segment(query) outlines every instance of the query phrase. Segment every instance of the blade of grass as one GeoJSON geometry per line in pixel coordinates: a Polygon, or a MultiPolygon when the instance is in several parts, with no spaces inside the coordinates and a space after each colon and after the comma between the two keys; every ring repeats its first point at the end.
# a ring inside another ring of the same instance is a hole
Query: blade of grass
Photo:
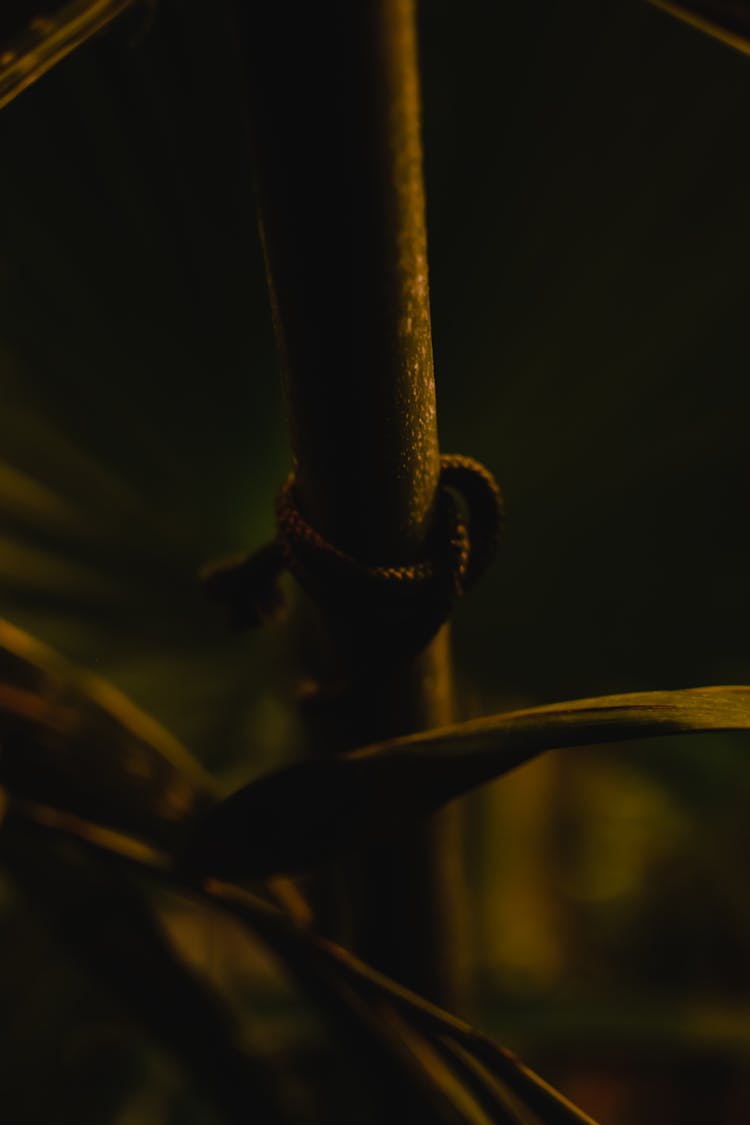
{"type": "Polygon", "coordinates": [[[8,817],[0,834],[0,857],[24,896],[44,919],[59,942],[108,991],[143,1031],[159,1040],[181,1063],[186,1076],[195,1078],[219,1108],[223,1121],[244,1125],[250,1115],[263,1125],[282,1125],[290,1120],[283,1111],[266,1064],[239,1044],[233,1019],[215,993],[182,961],[165,938],[146,901],[115,858],[105,852],[86,851],[68,837],[41,838],[18,814],[8,817]]]}
{"type": "Polygon", "coordinates": [[[278,956],[302,992],[316,1004],[331,1029],[358,1065],[367,1059],[367,1071],[377,1076],[371,1094],[379,1108],[378,1121],[397,1110],[401,1119],[423,1123],[444,1122],[448,1125],[478,1125],[475,1104],[441,1060],[420,1028],[398,1029],[391,1018],[392,1006],[358,987],[355,978],[341,973],[335,961],[319,951],[311,932],[293,922],[277,908],[249,893],[212,881],[194,889],[204,900],[217,906],[248,927],[278,956]]]}
{"type": "Polygon", "coordinates": [[[186,822],[208,808],[216,800],[212,779],[174,738],[105,681],[71,666],[39,642],[0,619],[0,736],[4,750],[0,759],[0,782],[18,795],[97,822],[160,846],[172,847],[180,838],[186,822]]]}
{"type": "Polygon", "coordinates": [[[168,868],[157,853],[150,853],[120,834],[108,833],[84,820],[10,798],[11,816],[29,824],[44,838],[73,837],[97,854],[112,855],[227,912],[257,935],[280,959],[304,993],[317,1003],[344,1044],[354,1049],[354,1058],[377,1058],[383,1093],[397,1093],[401,1107],[408,1095],[416,1121],[465,1121],[460,1104],[450,1097],[450,1081],[436,1070],[434,1044],[445,1039],[461,1047],[535,1112],[551,1125],[594,1125],[591,1120],[509,1052],[472,1027],[364,964],[348,951],[299,924],[277,906],[241,888],[211,880],[196,886],[168,868]],[[419,1058],[389,1033],[389,1011],[407,1019],[414,1047],[414,1035],[427,1035],[425,1047],[430,1048],[428,1066],[423,1049],[419,1058]]]}
{"type": "Polygon", "coordinates": [[[0,59],[0,110],[73,51],[105,28],[114,20],[141,0],[73,0],[52,13],[46,13],[30,20],[28,27],[11,42],[1,44],[0,59]]]}
{"type": "Polygon", "coordinates": [[[750,54],[750,5],[734,0],[674,0],[648,0],[651,4],[708,35],[745,54],[750,54]]]}
{"type": "Polygon", "coordinates": [[[750,729],[750,687],[738,686],[627,694],[567,702],[491,716],[383,742],[340,757],[306,761],[253,782],[213,808],[202,823],[196,824],[184,860],[189,869],[223,877],[259,878],[311,868],[373,840],[387,838],[456,797],[515,768],[549,750],[624,741],[653,736],[750,729]]]}
{"type": "MultiPolygon", "coordinates": [[[[432,1125],[494,1125],[477,1119],[472,1101],[467,1104],[465,1092],[430,1048],[430,1043],[422,1036],[397,1035],[388,1012],[367,1001],[340,978],[330,974],[323,965],[310,960],[303,951],[285,945],[282,954],[285,967],[305,995],[314,1001],[338,1039],[359,1067],[366,1061],[365,1081],[369,1077],[370,1096],[378,1107],[376,1122],[397,1112],[400,1119],[432,1125]]],[[[268,945],[278,953],[280,948],[275,942],[268,945]]]]}
{"type": "Polygon", "coordinates": [[[590,1118],[510,1052],[470,1025],[375,970],[335,943],[293,924],[282,912],[241,888],[209,879],[200,889],[212,901],[220,904],[235,917],[247,924],[286,959],[291,957],[298,965],[300,957],[306,968],[317,965],[327,967],[328,980],[344,979],[355,994],[390,1006],[407,1018],[412,1026],[431,1035],[432,1042],[436,1036],[454,1042],[467,1052],[525,1105],[551,1125],[597,1125],[590,1118]]]}
{"type": "Polygon", "coordinates": [[[507,1093],[472,1056],[453,1041],[436,1035],[431,1041],[434,1047],[443,1057],[450,1068],[456,1073],[464,1087],[471,1092],[478,1104],[496,1125],[538,1125],[538,1119],[531,1120],[528,1114],[510,1104],[507,1093]]]}
{"type": "Polygon", "coordinates": [[[553,1125],[595,1125],[591,1119],[526,1065],[515,1055],[469,1024],[379,973],[342,948],[324,939],[316,938],[314,942],[323,955],[334,960],[345,977],[356,981],[360,988],[375,995],[386,996],[397,1009],[406,1013],[419,1026],[458,1045],[487,1069],[490,1074],[514,1093],[531,1109],[553,1125]]]}
{"type": "MultiPolygon", "coordinates": [[[[13,841],[24,825],[28,835],[17,848],[20,878],[38,896],[39,861],[35,870],[24,851],[30,837],[40,848],[44,863],[59,841],[73,838],[95,857],[115,857],[139,871],[147,873],[237,918],[254,932],[281,961],[302,992],[312,1000],[367,1084],[373,1104],[379,1107],[378,1121],[397,1107],[406,1120],[426,1125],[476,1125],[451,1094],[450,1082],[438,1083],[435,1069],[393,1033],[377,1003],[360,994],[342,974],[331,970],[330,962],[310,955],[304,932],[280,910],[259,897],[248,895],[244,911],[230,908],[222,898],[203,888],[177,883],[164,857],[122,834],[114,833],[79,818],[9,796],[0,833],[1,855],[13,854],[13,841]]],[[[122,986],[127,990],[132,983],[121,962],[127,959],[121,946],[128,935],[128,913],[116,905],[110,913],[108,894],[103,886],[103,914],[88,933],[75,913],[75,900],[80,891],[71,881],[73,907],[69,902],[67,885],[61,880],[63,900],[51,903],[56,929],[63,925],[67,940],[78,945],[86,960],[90,954],[95,966],[102,966],[107,974],[122,970],[122,986]]],[[[141,1002],[145,1025],[153,1016],[157,1032],[166,1017],[166,1031],[179,1037],[179,1027],[172,1027],[170,1017],[159,1014],[164,989],[144,993],[139,983],[135,990],[135,1003],[141,1002]]],[[[218,1072],[235,1065],[225,1041],[221,1045],[218,1072]]],[[[180,1012],[173,995],[170,1010],[180,1012]]],[[[230,1099],[237,1082],[226,1094],[230,1099]]],[[[120,889],[115,883],[115,898],[120,889]]]]}
{"type": "Polygon", "coordinates": [[[527,1125],[508,1116],[498,1104],[494,1104],[487,1098],[459,1059],[437,1038],[425,1036],[417,1026],[389,1006],[380,1004],[383,1019],[390,1035],[402,1041],[430,1075],[435,1086],[444,1091],[470,1125],[527,1125]]]}

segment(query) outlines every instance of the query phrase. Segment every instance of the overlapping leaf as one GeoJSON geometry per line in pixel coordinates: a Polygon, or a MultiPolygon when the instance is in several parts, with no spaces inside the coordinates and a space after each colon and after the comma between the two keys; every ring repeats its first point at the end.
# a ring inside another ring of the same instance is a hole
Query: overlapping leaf
{"type": "MultiPolygon", "coordinates": [[[[366,1068],[377,1077],[369,1094],[376,1101],[376,1114],[397,1111],[416,1123],[444,1122],[453,1125],[526,1125],[537,1121],[553,1125],[593,1125],[590,1119],[513,1056],[470,1026],[384,977],[332,942],[319,937],[266,900],[229,884],[210,880],[200,884],[182,883],[182,889],[238,919],[278,956],[303,993],[313,1001],[357,1067],[366,1060],[366,1068]]],[[[134,936],[141,947],[138,961],[150,971],[156,963],[166,965],[164,948],[151,944],[152,926],[138,901],[132,918],[128,915],[135,900],[131,887],[113,916],[123,930],[111,949],[101,948],[110,938],[107,921],[99,922],[97,932],[88,933],[65,907],[65,887],[51,890],[45,873],[61,861],[47,853],[67,837],[80,842],[95,859],[114,856],[175,886],[175,878],[151,858],[137,853],[123,837],[110,836],[79,818],[50,812],[37,804],[10,799],[0,839],[13,857],[14,841],[32,842],[31,862],[17,846],[15,852],[21,867],[36,864],[38,871],[26,871],[32,890],[41,872],[43,897],[65,939],[94,952],[94,959],[109,975],[121,944],[134,936]],[[143,947],[144,932],[150,941],[143,947]]],[[[218,1047],[230,1056],[211,1065],[228,1068],[235,1082],[223,1108],[233,1121],[233,1095],[253,1076],[252,1061],[237,1055],[235,1046],[223,1029],[218,1047]]],[[[191,1032],[175,1030],[170,1014],[155,1014],[155,1028],[187,1062],[194,1045],[191,1032]]],[[[145,1015],[184,970],[168,965],[165,980],[153,997],[142,980],[130,999],[145,1015]]],[[[203,985],[190,998],[192,1004],[208,1004],[203,985]]],[[[93,866],[84,880],[98,877],[93,866]]]]}
{"type": "Polygon", "coordinates": [[[51,841],[30,830],[22,811],[12,812],[0,833],[0,858],[59,941],[124,1009],[141,1029],[171,1050],[214,1101],[227,1122],[245,1122],[251,1110],[254,1120],[272,1125],[286,1121],[272,1085],[267,1067],[241,1046],[236,1027],[218,996],[179,959],[164,937],[145,899],[123,870],[104,849],[84,851],[59,840],[51,841]]]}
{"type": "MultiPolygon", "coordinates": [[[[209,995],[165,945],[144,900],[111,860],[112,856],[163,876],[181,829],[212,797],[210,782],[176,742],[99,679],[70,668],[53,653],[9,625],[0,625],[0,729],[5,740],[0,782],[8,797],[0,839],[2,857],[63,942],[122,999],[139,1020],[171,1048],[212,1092],[227,1121],[241,1120],[246,1108],[260,1121],[283,1120],[255,1061],[236,1045],[220,1002],[209,995]],[[88,858],[59,846],[70,837],[87,847],[88,858]]],[[[384,1112],[397,1103],[411,1120],[459,1125],[487,1125],[492,1122],[475,1096],[444,1061],[424,1030],[407,1022],[341,972],[334,958],[321,952],[289,919],[260,900],[228,889],[203,892],[262,936],[354,1054],[378,1075],[371,1092],[384,1112]]]]}
{"type": "Polygon", "coordinates": [[[0,736],[4,750],[0,759],[0,783],[18,796],[82,817],[160,847],[171,847],[179,837],[186,822],[208,808],[215,798],[212,780],[173,737],[102,679],[71,667],[44,646],[6,622],[0,621],[0,736]]]}
{"type": "MultiPolygon", "coordinates": [[[[4,837],[21,823],[40,836],[42,852],[14,853],[20,872],[31,862],[28,883],[54,913],[58,928],[85,951],[90,936],[65,911],[48,872],[61,860],[43,852],[61,838],[74,837],[98,856],[114,854],[169,880],[240,919],[278,955],[294,979],[356,1055],[376,1061],[380,1096],[407,1109],[411,1120],[468,1123],[543,1121],[558,1125],[581,1125],[590,1119],[490,1039],[370,969],[342,949],[309,932],[267,901],[227,883],[198,879],[223,873],[262,876],[319,862],[372,838],[393,832],[446,801],[551,749],[664,734],[750,729],[750,688],[736,687],[628,695],[577,701],[485,718],[368,747],[342,758],[307,762],[250,785],[222,805],[214,806],[211,784],[177,743],[99,681],[74,671],[23,634],[5,625],[0,634],[0,723],[5,745],[0,784],[11,796],[4,837]],[[187,859],[176,876],[169,859],[187,827],[192,833],[187,859]]],[[[141,900],[124,895],[118,930],[140,939],[151,931],[141,900]]],[[[108,976],[119,960],[117,942],[101,932],[96,955],[108,976]]],[[[236,1077],[245,1073],[227,1036],[222,1064],[236,1077]]],[[[152,968],[164,954],[150,949],[145,963],[152,968]]],[[[167,986],[180,978],[180,968],[165,972],[167,986]]],[[[188,1058],[192,1043],[176,1043],[188,1058]]]]}
{"type": "Polygon", "coordinates": [[[56,11],[50,11],[47,4],[43,14],[38,11],[40,4],[30,4],[28,26],[9,42],[0,44],[4,48],[0,57],[0,109],[68,55],[106,27],[124,12],[134,5],[135,0],[70,0],[65,4],[59,4],[56,11]]]}
{"type": "Polygon", "coordinates": [[[750,729],[750,686],[700,688],[680,691],[638,693],[574,701],[496,715],[399,738],[340,757],[305,761],[253,782],[214,808],[192,837],[185,862],[208,874],[258,878],[313,867],[372,840],[387,837],[460,795],[552,749],[625,741],[652,736],[750,729]]]}
{"type": "MultiPolygon", "coordinates": [[[[482,1076],[482,1071],[501,1087],[494,1102],[505,1101],[502,1091],[509,1091],[542,1120],[553,1125],[591,1125],[591,1119],[545,1082],[512,1054],[466,1023],[379,973],[336,944],[294,926],[282,914],[241,889],[211,880],[204,887],[204,893],[244,920],[284,956],[286,961],[296,969],[303,984],[311,971],[331,981],[345,982],[359,997],[384,1009],[386,1020],[403,1019],[413,1034],[425,1036],[433,1046],[447,1044],[470,1058],[478,1082],[485,1081],[485,1089],[492,1089],[482,1076]]],[[[503,1120],[497,1114],[491,1120],[503,1120]]],[[[457,1068],[465,1074],[464,1065],[457,1068]]]]}

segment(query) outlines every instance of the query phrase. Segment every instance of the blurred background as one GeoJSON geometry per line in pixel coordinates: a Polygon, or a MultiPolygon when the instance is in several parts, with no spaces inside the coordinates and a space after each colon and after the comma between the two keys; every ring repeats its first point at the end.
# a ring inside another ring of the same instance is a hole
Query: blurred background
{"type": "MultiPolygon", "coordinates": [[[[420,29],[433,321],[442,447],[482,458],[504,486],[509,518],[502,556],[475,596],[459,608],[452,633],[464,715],[602,693],[749,681],[747,573],[750,560],[750,501],[747,264],[750,248],[749,60],[639,2],[498,5],[422,3],[420,29]]],[[[260,545],[272,534],[272,499],[290,461],[259,242],[241,66],[225,6],[166,0],[135,12],[62,64],[0,113],[0,614],[117,684],[231,785],[291,759],[297,749],[283,626],[233,639],[201,598],[194,575],[207,558],[260,545]]],[[[750,919],[747,737],[706,736],[550,755],[470,799],[466,851],[474,1018],[607,1124],[750,1121],[750,919]]],[[[120,1020],[114,1004],[56,947],[23,897],[5,880],[0,885],[2,1038],[0,1081],[11,1122],[202,1123],[213,1119],[168,1061],[120,1020]]],[[[267,1043],[290,1042],[310,1021],[258,950],[247,960],[248,985],[267,1043]]],[[[234,939],[193,933],[175,905],[175,932],[188,950],[234,939]]]]}

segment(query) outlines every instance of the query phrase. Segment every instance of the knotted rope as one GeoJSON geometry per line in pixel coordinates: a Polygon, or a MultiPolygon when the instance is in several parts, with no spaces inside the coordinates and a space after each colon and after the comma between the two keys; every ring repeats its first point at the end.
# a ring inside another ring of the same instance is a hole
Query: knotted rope
{"type": "Polygon", "coordinates": [[[369,657],[396,661],[414,654],[430,641],[450,615],[454,604],[485,572],[498,548],[503,516],[502,495],[492,475],[478,461],[459,455],[443,455],[441,461],[434,524],[421,559],[405,565],[375,565],[363,562],[328,541],[307,522],[299,508],[293,476],[288,477],[276,500],[276,538],[252,555],[206,567],[201,577],[208,595],[228,607],[233,626],[239,629],[259,625],[278,614],[284,603],[277,579],[287,569],[333,622],[356,630],[369,657]]]}

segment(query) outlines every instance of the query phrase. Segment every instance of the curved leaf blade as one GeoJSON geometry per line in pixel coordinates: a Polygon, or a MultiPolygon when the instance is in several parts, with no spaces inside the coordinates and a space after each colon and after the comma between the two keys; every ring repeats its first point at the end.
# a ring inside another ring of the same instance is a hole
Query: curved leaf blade
{"type": "Polygon", "coordinates": [[[538,1118],[531,1122],[526,1113],[511,1104],[506,1091],[500,1084],[494,1081],[491,1075],[454,1041],[435,1035],[431,1040],[433,1046],[437,1051],[442,1053],[449,1067],[457,1073],[463,1086],[470,1091],[494,1125],[538,1125],[538,1118]]]}
{"type": "Polygon", "coordinates": [[[0,619],[0,783],[19,798],[26,798],[171,850],[182,836],[186,822],[209,808],[215,798],[212,780],[177,740],[102,679],[73,667],[44,645],[0,619]]]}
{"type": "Polygon", "coordinates": [[[652,5],[731,47],[750,55],[750,5],[742,0],[648,0],[652,5]]]}
{"type": "MultiPolygon", "coordinates": [[[[296,971],[302,987],[307,987],[311,972],[316,980],[344,984],[357,996],[370,1005],[377,1004],[404,1020],[414,1033],[425,1035],[441,1055],[445,1043],[470,1060],[476,1076],[483,1071],[515,1096],[521,1104],[548,1125],[597,1125],[592,1119],[509,1051],[467,1023],[377,971],[337,944],[293,923],[278,909],[270,906],[245,890],[209,879],[202,887],[202,892],[234,916],[248,925],[296,971]]],[[[506,1120],[510,1109],[501,1099],[483,1101],[485,1110],[494,1108],[494,1121],[506,1120]],[[507,1116],[502,1117],[501,1104],[507,1116]]],[[[466,1086],[465,1067],[457,1068],[466,1086]]]]}
{"type": "MultiPolygon", "coordinates": [[[[220,887],[200,887],[182,882],[157,854],[142,849],[126,837],[104,832],[86,821],[10,797],[0,821],[0,855],[18,859],[18,872],[33,893],[53,900],[45,904],[57,931],[106,974],[116,970],[123,944],[133,935],[143,945],[143,918],[128,917],[118,899],[117,886],[101,889],[106,902],[114,891],[116,902],[97,917],[91,934],[68,914],[67,906],[81,893],[73,881],[69,888],[45,885],[44,866],[58,862],[53,855],[61,841],[75,840],[94,861],[114,859],[216,907],[242,923],[276,955],[304,995],[311,1000],[355,1064],[375,1079],[369,1092],[380,1114],[378,1121],[397,1106],[408,1120],[439,1125],[495,1125],[470,1113],[420,1029],[413,1029],[407,1036],[396,1034],[388,1013],[377,1000],[356,989],[330,958],[320,956],[306,931],[277,907],[256,896],[220,887]],[[118,924],[111,931],[110,917],[118,924]]],[[[235,1096],[243,1082],[253,1082],[256,1075],[252,1059],[235,1051],[223,1030],[219,1046],[225,1044],[215,1081],[222,1081],[221,1067],[227,1067],[232,1087],[217,1091],[229,1120],[243,1120],[260,1106],[270,1106],[271,1091],[261,1082],[256,1103],[242,1106],[235,1096]]],[[[161,987],[153,996],[136,981],[134,995],[125,997],[149,1026],[179,1052],[182,1059],[195,1046],[189,1029],[182,1033],[167,1013],[160,1013],[161,987]]],[[[164,961],[164,952],[148,944],[146,969],[164,961]]],[[[179,988],[180,965],[168,969],[165,987],[179,988]]],[[[200,994],[187,996],[191,1005],[204,1003],[213,993],[201,984],[200,994]]],[[[128,972],[123,965],[120,981],[109,982],[128,989],[128,972]]],[[[259,1121],[276,1121],[266,1113],[259,1121]]],[[[206,1033],[213,1034],[210,1022],[206,1033]]]]}
{"type": "Polygon", "coordinates": [[[492,1038],[372,968],[341,947],[324,939],[315,939],[323,955],[333,960],[343,974],[365,992],[387,998],[397,1010],[405,1014],[420,1027],[456,1045],[505,1087],[514,1093],[526,1106],[552,1125],[595,1125],[592,1119],[527,1066],[512,1052],[496,1043],[492,1038]]]}
{"type": "Polygon", "coordinates": [[[3,43],[0,58],[0,109],[11,102],[14,98],[75,50],[101,31],[135,4],[137,0],[72,0],[52,13],[47,12],[32,19],[23,33],[9,43],[3,43]]]}
{"type": "Polygon", "coordinates": [[[8,817],[0,834],[0,857],[24,895],[45,920],[60,944],[105,988],[146,1033],[155,1037],[181,1062],[186,1076],[195,1078],[221,1111],[221,1119],[234,1125],[246,1122],[249,1116],[268,1125],[289,1123],[265,1065],[242,1044],[233,1017],[215,991],[184,963],[163,934],[146,899],[115,856],[104,850],[85,850],[58,832],[51,838],[42,836],[16,807],[8,817]]]}
{"type": "Polygon", "coordinates": [[[549,750],[624,741],[655,736],[750,729],[750,686],[732,686],[628,694],[579,700],[495,715],[394,739],[335,758],[308,760],[252,782],[212,809],[191,835],[184,861],[189,869],[223,877],[260,878],[312,868],[373,840],[386,838],[420,817],[428,815],[453,798],[502,775],[549,750]]]}
{"type": "Polygon", "coordinates": [[[238,887],[211,879],[197,886],[159,862],[159,857],[137,850],[128,840],[103,832],[85,821],[11,799],[4,820],[0,816],[0,842],[9,825],[23,823],[49,843],[68,836],[80,842],[96,856],[115,857],[225,911],[259,937],[281,960],[302,991],[316,1004],[344,1044],[353,1049],[356,1058],[376,1059],[380,1096],[386,1099],[396,1094],[398,1107],[411,1110],[411,1120],[465,1124],[483,1113],[496,1125],[517,1119],[502,1097],[502,1088],[511,1092],[519,1103],[549,1125],[597,1125],[519,1060],[516,1056],[470,1025],[384,976],[338,945],[319,936],[272,903],[238,887]],[[500,1085],[496,1093],[485,1081],[484,1072],[500,1085]]]}

